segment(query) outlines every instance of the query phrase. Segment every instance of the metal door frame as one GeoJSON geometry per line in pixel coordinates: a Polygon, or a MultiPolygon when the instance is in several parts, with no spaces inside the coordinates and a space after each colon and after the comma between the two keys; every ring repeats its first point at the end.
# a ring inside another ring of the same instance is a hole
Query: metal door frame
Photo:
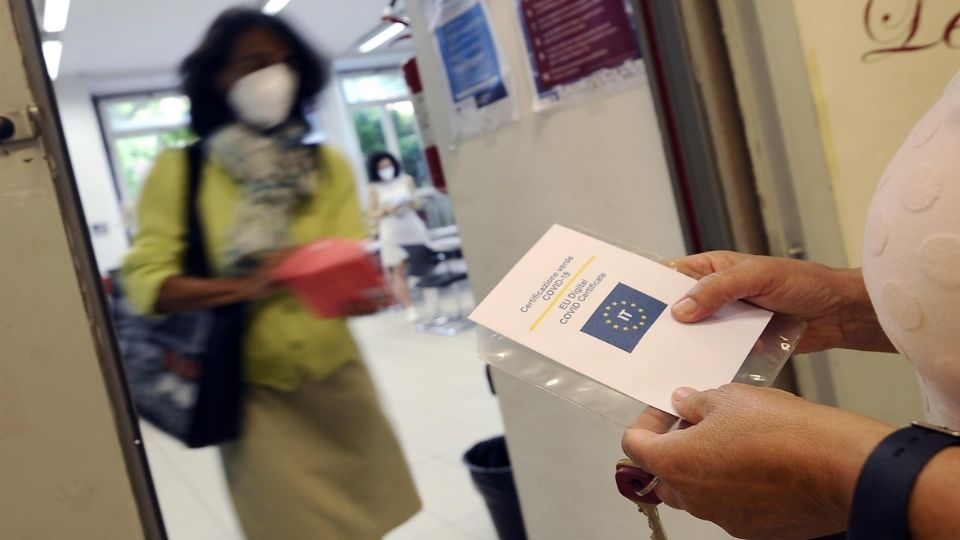
{"type": "Polygon", "coordinates": [[[765,254],[768,248],[750,163],[750,157],[736,96],[736,91],[719,22],[719,12],[713,2],[635,0],[639,31],[675,192],[690,252],[724,249],[765,254]]]}
{"type": "MultiPolygon", "coordinates": [[[[641,37],[663,139],[689,251],[729,250],[757,254],[772,254],[782,256],[802,256],[802,252],[785,248],[775,232],[783,228],[774,226],[763,198],[771,193],[758,185],[739,94],[718,7],[715,3],[696,0],[636,0],[641,37]]],[[[777,387],[792,391],[798,388],[792,361],[774,383],[777,387]]]]}
{"type": "Polygon", "coordinates": [[[135,500],[144,537],[150,540],[167,538],[133,406],[125,381],[125,377],[86,223],[60,122],[60,116],[41,52],[39,31],[31,0],[8,0],[16,35],[4,38],[18,43],[12,49],[16,54],[18,45],[30,92],[35,100],[33,119],[39,132],[39,140],[15,144],[35,146],[48,163],[64,230],[71,253],[80,294],[85,308],[89,327],[113,414],[113,419],[126,471],[135,500]]]}

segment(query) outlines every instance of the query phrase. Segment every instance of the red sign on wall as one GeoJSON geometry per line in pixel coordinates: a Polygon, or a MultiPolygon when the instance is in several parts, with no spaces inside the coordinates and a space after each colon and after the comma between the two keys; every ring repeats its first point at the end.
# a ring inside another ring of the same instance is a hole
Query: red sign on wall
{"type": "Polygon", "coordinates": [[[641,53],[636,34],[623,0],[520,0],[521,20],[525,31],[539,94],[547,93],[559,86],[576,82],[601,70],[616,68],[629,61],[641,59],[641,53]]]}

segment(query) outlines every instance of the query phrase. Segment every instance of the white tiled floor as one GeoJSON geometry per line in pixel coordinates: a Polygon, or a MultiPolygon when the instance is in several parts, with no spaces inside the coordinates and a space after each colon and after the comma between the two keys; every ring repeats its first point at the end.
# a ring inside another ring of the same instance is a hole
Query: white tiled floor
{"type": "MultiPolygon", "coordinates": [[[[399,312],[389,312],[372,317],[355,320],[352,325],[381,393],[385,408],[398,433],[424,502],[424,510],[410,521],[387,536],[387,540],[496,540],[496,534],[482,499],[473,487],[460,457],[473,443],[502,433],[503,429],[496,401],[489,393],[482,364],[476,357],[475,331],[471,330],[452,338],[418,334],[399,312]]],[[[241,540],[243,536],[229,502],[216,451],[212,449],[188,450],[148,425],[143,425],[144,437],[162,511],[171,540],[241,540]]]]}

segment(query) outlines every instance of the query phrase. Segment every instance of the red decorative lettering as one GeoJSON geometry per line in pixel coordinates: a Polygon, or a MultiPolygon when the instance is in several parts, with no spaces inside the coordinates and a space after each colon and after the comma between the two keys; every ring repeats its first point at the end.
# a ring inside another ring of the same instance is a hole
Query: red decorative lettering
{"type": "Polygon", "coordinates": [[[942,44],[951,49],[960,48],[960,43],[954,43],[954,31],[960,28],[960,12],[956,13],[946,24],[940,38],[928,43],[917,43],[917,37],[923,22],[923,0],[868,0],[864,12],[864,25],[867,36],[881,47],[867,51],[862,56],[863,61],[877,60],[896,54],[922,51],[942,44]],[[895,9],[899,5],[902,9],[895,9]]]}
{"type": "Polygon", "coordinates": [[[946,27],[944,31],[943,40],[946,45],[951,48],[956,48],[959,46],[954,44],[952,40],[953,36],[953,32],[960,26],[960,13],[957,13],[951,18],[946,27]]]}
{"type": "Polygon", "coordinates": [[[907,0],[908,5],[901,16],[895,17],[888,5],[886,9],[875,9],[878,4],[877,0],[868,0],[864,14],[864,23],[867,34],[872,40],[882,45],[894,42],[896,43],[868,51],[861,57],[865,61],[882,58],[894,53],[915,52],[933,47],[939,43],[936,41],[925,44],[919,44],[913,43],[920,29],[923,4],[923,0],[907,0]],[[892,30],[898,33],[892,38],[887,40],[878,33],[883,30],[892,30]]]}

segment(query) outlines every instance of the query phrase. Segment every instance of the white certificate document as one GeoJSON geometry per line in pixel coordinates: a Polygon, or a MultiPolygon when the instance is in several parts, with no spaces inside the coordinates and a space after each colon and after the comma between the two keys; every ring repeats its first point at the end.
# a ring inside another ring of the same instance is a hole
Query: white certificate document
{"type": "Polygon", "coordinates": [[[741,302],[731,303],[706,320],[692,324],[677,322],[669,310],[695,284],[695,280],[657,262],[556,224],[524,256],[471,314],[470,319],[555,361],[642,402],[673,414],[670,396],[675,388],[685,385],[702,391],[730,383],[773,315],[768,311],[741,302]]]}

